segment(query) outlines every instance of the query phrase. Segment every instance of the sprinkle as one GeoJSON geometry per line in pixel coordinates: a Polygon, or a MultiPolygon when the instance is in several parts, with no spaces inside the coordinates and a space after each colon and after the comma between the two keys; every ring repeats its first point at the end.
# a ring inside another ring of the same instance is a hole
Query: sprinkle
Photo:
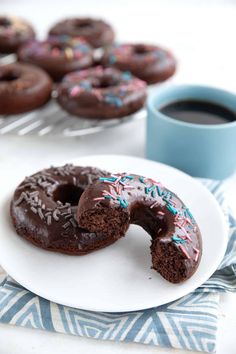
{"type": "Polygon", "coordinates": [[[144,184],[146,184],[145,180],[144,179],[146,178],[142,177],[139,177],[139,181],[144,184]]]}
{"type": "Polygon", "coordinates": [[[190,259],[190,257],[187,251],[184,246],[180,244],[178,247],[179,247],[179,248],[186,257],[188,259],[190,259]]]}
{"type": "Polygon", "coordinates": [[[15,203],[15,204],[17,207],[20,203],[21,205],[21,203],[25,198],[25,194],[23,191],[20,196],[15,203]]]}
{"type": "Polygon", "coordinates": [[[177,244],[183,244],[187,242],[183,239],[177,236],[172,236],[172,240],[177,244]]]}
{"type": "Polygon", "coordinates": [[[99,198],[95,198],[92,200],[97,201],[104,200],[104,197],[97,197],[99,198]]]}
{"type": "Polygon", "coordinates": [[[193,247],[193,249],[196,254],[194,260],[196,263],[199,257],[199,254],[200,252],[197,248],[193,247]]]}
{"type": "Polygon", "coordinates": [[[113,197],[109,195],[105,195],[104,198],[107,199],[113,199],[113,197]]]}
{"type": "Polygon", "coordinates": [[[76,178],[77,177],[73,176],[73,184],[76,186],[77,183],[76,178]]]}
{"type": "MultiPolygon", "coordinates": [[[[124,185],[124,187],[122,188],[127,189],[135,189],[135,187],[130,185],[124,185]]],[[[120,183],[121,183],[121,182],[120,181],[120,183]]]]}
{"type": "Polygon", "coordinates": [[[120,205],[121,207],[126,208],[128,207],[128,203],[125,199],[121,199],[119,196],[117,199],[120,203],[120,205]]]}
{"type": "Polygon", "coordinates": [[[52,217],[53,216],[49,215],[47,217],[47,225],[51,225],[52,221],[52,217]]]}
{"type": "Polygon", "coordinates": [[[71,89],[70,94],[73,98],[74,97],[78,95],[81,91],[81,88],[79,86],[75,86],[71,89]]]}
{"type": "Polygon", "coordinates": [[[178,213],[177,209],[176,209],[170,205],[166,205],[166,207],[172,214],[176,215],[178,213]]]}
{"type": "Polygon", "coordinates": [[[65,52],[65,55],[68,60],[69,60],[73,59],[74,55],[74,53],[72,49],[73,48],[67,47],[64,52],[65,52]]]}
{"type": "Polygon", "coordinates": [[[154,189],[151,193],[151,195],[154,199],[155,197],[155,193],[154,189]]]}
{"type": "Polygon", "coordinates": [[[109,64],[114,64],[116,61],[116,56],[112,54],[110,56],[109,54],[108,62],[109,60],[109,64]]]}
{"type": "Polygon", "coordinates": [[[165,213],[161,211],[158,211],[157,214],[162,215],[166,214],[165,213]]]}
{"type": "Polygon", "coordinates": [[[39,216],[43,221],[44,217],[44,216],[41,208],[38,208],[38,214],[39,216]]]}
{"type": "Polygon", "coordinates": [[[130,72],[128,71],[126,71],[121,74],[123,75],[121,75],[123,80],[126,81],[130,81],[132,78],[132,76],[130,72]]]}
{"type": "Polygon", "coordinates": [[[187,207],[186,210],[186,211],[190,218],[193,219],[193,216],[187,207]]]}
{"type": "Polygon", "coordinates": [[[158,195],[158,196],[162,196],[162,194],[161,190],[159,186],[156,187],[158,195]]]}
{"type": "Polygon", "coordinates": [[[33,213],[36,214],[38,213],[38,211],[35,207],[31,206],[31,208],[30,208],[33,213]]]}
{"type": "Polygon", "coordinates": [[[109,178],[105,177],[100,177],[99,180],[104,181],[115,182],[117,177],[113,177],[109,178]]]}
{"type": "Polygon", "coordinates": [[[78,227],[77,226],[77,224],[74,218],[72,217],[69,221],[74,228],[78,227]]]}
{"type": "Polygon", "coordinates": [[[68,227],[70,226],[70,222],[65,223],[62,227],[63,227],[63,229],[69,228],[68,227]]]}
{"type": "Polygon", "coordinates": [[[109,191],[104,190],[103,193],[104,196],[108,196],[113,199],[115,199],[115,196],[111,193],[107,192],[109,191]]]}
{"type": "Polygon", "coordinates": [[[159,204],[159,202],[157,201],[153,203],[150,207],[150,209],[154,208],[155,206],[159,204]]]}

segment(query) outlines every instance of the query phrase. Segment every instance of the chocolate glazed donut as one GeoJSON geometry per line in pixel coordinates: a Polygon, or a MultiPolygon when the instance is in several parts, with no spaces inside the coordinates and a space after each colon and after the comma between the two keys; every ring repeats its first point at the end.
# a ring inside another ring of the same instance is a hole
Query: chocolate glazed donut
{"type": "Polygon", "coordinates": [[[77,219],[80,225],[92,232],[101,232],[111,238],[115,236],[118,238],[124,236],[130,224],[135,224],[139,225],[150,234],[152,239],[151,244],[152,266],[158,272],[167,280],[173,283],[179,283],[189,278],[196,270],[199,264],[201,256],[201,236],[199,228],[190,211],[178,197],[159,183],[151,179],[136,175],[119,174],[106,177],[101,176],[99,181],[92,185],[85,191],[80,199],[77,214],[77,219]]]}
{"type": "Polygon", "coordinates": [[[20,46],[35,37],[35,33],[31,25],[25,21],[19,18],[11,16],[0,16],[0,53],[13,53],[17,51],[20,46]]]}
{"type": "Polygon", "coordinates": [[[14,64],[0,66],[0,114],[16,114],[26,112],[38,108],[47,102],[51,98],[52,82],[48,74],[39,68],[29,65],[16,63],[14,64]]]}
{"type": "Polygon", "coordinates": [[[107,23],[102,20],[98,19],[86,18],[69,18],[71,19],[66,19],[59,22],[52,27],[49,32],[49,35],[56,35],[54,36],[67,35],[73,37],[81,36],[93,47],[97,48],[109,45],[113,42],[115,35],[113,30],[111,26],[107,23]]]}
{"type": "Polygon", "coordinates": [[[73,115],[81,117],[100,119],[121,118],[137,111],[144,105],[146,98],[146,83],[132,76],[128,71],[123,73],[116,69],[97,66],[97,67],[84,70],[77,72],[71,73],[64,77],[63,81],[57,86],[57,100],[61,107],[73,115]]]}
{"type": "Polygon", "coordinates": [[[115,67],[120,70],[123,71],[127,70],[137,77],[145,81],[149,84],[152,84],[164,81],[171,77],[175,73],[176,69],[176,61],[173,55],[168,51],[158,46],[153,45],[137,44],[115,44],[106,50],[101,60],[102,65],[115,67]]]}
{"type": "Polygon", "coordinates": [[[88,185],[94,182],[100,175],[106,175],[106,172],[90,167],[81,167],[70,165],[66,165],[62,167],[51,168],[41,171],[27,178],[17,187],[12,200],[10,210],[13,223],[17,233],[23,238],[37,246],[47,250],[76,255],[83,255],[111,244],[116,241],[116,237],[109,237],[105,236],[101,233],[93,233],[80,228],[74,216],[76,211],[79,198],[88,185]]]}
{"type": "Polygon", "coordinates": [[[47,71],[50,76],[56,81],[62,79],[63,76],[72,71],[79,70],[92,66],[93,62],[93,52],[91,47],[81,37],[72,38],[65,35],[63,36],[58,36],[50,37],[44,41],[40,41],[34,40],[21,47],[17,54],[20,61],[36,65],[47,71]]]}

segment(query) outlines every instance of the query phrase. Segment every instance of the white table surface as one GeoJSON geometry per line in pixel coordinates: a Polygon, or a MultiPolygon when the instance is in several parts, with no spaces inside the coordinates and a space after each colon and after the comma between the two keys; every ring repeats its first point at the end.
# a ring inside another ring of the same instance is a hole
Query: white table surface
{"type": "MultiPolygon", "coordinates": [[[[235,34],[236,0],[130,0],[56,0],[0,0],[0,13],[20,15],[29,19],[35,24],[42,37],[46,29],[59,18],[69,15],[92,15],[107,18],[115,27],[118,33],[118,38],[123,41],[141,41],[158,43],[173,49],[178,59],[179,65],[177,74],[170,82],[179,83],[197,83],[216,86],[230,90],[236,91],[236,71],[235,67],[236,59],[235,34]]],[[[141,156],[145,156],[145,121],[132,123],[91,136],[70,139],[64,138],[56,139],[29,137],[0,136],[0,173],[9,174],[13,171],[21,176],[54,163],[63,161],[88,154],[113,153],[141,156]]],[[[70,353],[116,354],[123,353],[143,354],[156,352],[161,354],[168,353],[184,354],[184,351],[165,349],[136,344],[130,344],[107,342],[9,326],[0,324],[0,354],[16,354],[20,353],[29,354],[48,354],[55,351],[59,354],[70,353]]],[[[235,354],[236,312],[236,294],[225,294],[221,296],[217,354],[235,354]]],[[[234,197],[233,192],[231,198],[234,203],[234,197]]]]}

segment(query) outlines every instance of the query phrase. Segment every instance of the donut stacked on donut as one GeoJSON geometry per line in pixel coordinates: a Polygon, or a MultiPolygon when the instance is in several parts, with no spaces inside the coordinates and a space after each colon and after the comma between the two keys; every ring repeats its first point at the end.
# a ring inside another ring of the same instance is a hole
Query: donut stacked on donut
{"type": "Polygon", "coordinates": [[[61,84],[58,85],[57,90],[57,100],[63,109],[76,116],[91,118],[98,118],[105,119],[123,117],[135,112],[141,108],[144,105],[146,97],[146,84],[141,80],[132,76],[129,72],[120,72],[119,70],[111,68],[103,68],[101,65],[96,67],[66,75],[61,84]]]}
{"type": "Polygon", "coordinates": [[[17,64],[12,64],[0,66],[0,114],[14,114],[26,112],[38,108],[47,102],[51,98],[52,82],[48,75],[44,71],[39,68],[34,66],[16,63],[17,64]]]}
{"type": "Polygon", "coordinates": [[[17,17],[9,16],[0,16],[0,53],[13,53],[17,51],[20,46],[35,37],[35,33],[31,25],[27,22],[17,17]]]}
{"type": "Polygon", "coordinates": [[[92,46],[96,48],[105,46],[109,45],[113,42],[115,35],[113,30],[111,26],[107,23],[102,20],[98,19],[86,18],[69,18],[71,19],[66,19],[59,22],[52,27],[49,32],[49,35],[57,35],[55,36],[67,35],[73,37],[81,36],[92,46]]]}
{"type": "Polygon", "coordinates": [[[87,68],[93,64],[93,53],[92,49],[88,43],[86,43],[84,39],[79,37],[72,38],[68,36],[64,35],[65,36],[51,37],[44,41],[32,41],[21,47],[17,54],[20,61],[36,65],[42,68],[49,73],[50,76],[55,80],[60,80],[63,76],[72,71],[87,68]]]}
{"type": "Polygon", "coordinates": [[[123,71],[127,70],[137,77],[145,81],[149,84],[152,84],[164,81],[170,77],[175,73],[176,67],[176,61],[173,55],[168,51],[158,46],[153,45],[135,44],[115,44],[106,50],[101,61],[102,64],[106,66],[111,66],[123,71]]]}
{"type": "Polygon", "coordinates": [[[173,283],[178,283],[187,279],[194,273],[198,266],[201,256],[201,234],[194,218],[189,210],[179,198],[172,192],[166,188],[160,183],[148,178],[132,174],[127,174],[123,174],[113,175],[100,177],[99,181],[88,187],[82,195],[80,199],[77,214],[77,219],[81,227],[85,228],[91,232],[98,232],[107,235],[108,238],[113,237],[119,238],[124,236],[130,224],[135,224],[139,225],[150,234],[152,241],[151,246],[152,264],[154,269],[161,274],[164,278],[173,283]]]}
{"type": "Polygon", "coordinates": [[[84,229],[80,228],[75,218],[78,202],[83,191],[100,176],[105,176],[107,173],[98,169],[90,167],[82,167],[70,165],[46,169],[26,178],[17,188],[14,194],[11,204],[11,215],[14,227],[19,235],[35,245],[48,250],[76,255],[82,255],[109,245],[117,240],[115,236],[109,238],[101,233],[97,233],[89,232],[84,229]]]}

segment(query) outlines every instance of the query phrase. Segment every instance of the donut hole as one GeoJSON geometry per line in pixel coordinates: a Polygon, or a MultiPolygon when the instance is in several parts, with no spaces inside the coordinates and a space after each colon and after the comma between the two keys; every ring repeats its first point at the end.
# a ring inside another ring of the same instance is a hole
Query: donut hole
{"type": "Polygon", "coordinates": [[[104,89],[102,88],[107,88],[115,86],[117,86],[119,82],[118,81],[117,79],[111,76],[104,76],[100,78],[97,78],[93,79],[92,83],[92,87],[95,88],[99,88],[104,89]]]}
{"type": "Polygon", "coordinates": [[[134,53],[138,55],[143,55],[149,53],[149,49],[144,45],[140,44],[141,45],[136,45],[134,48],[134,53]]]}
{"type": "Polygon", "coordinates": [[[75,22],[74,26],[78,29],[83,29],[81,30],[86,29],[92,27],[92,25],[91,21],[84,19],[86,20],[79,20],[75,22]]]}
{"type": "Polygon", "coordinates": [[[83,189],[76,186],[72,184],[65,184],[57,187],[53,194],[53,198],[55,202],[59,201],[63,203],[63,204],[68,203],[70,203],[72,207],[73,206],[76,206],[78,203],[81,196],[83,192],[83,189]]]}
{"type": "Polygon", "coordinates": [[[0,26],[3,27],[10,27],[11,25],[11,21],[9,19],[5,18],[0,18],[0,26]]]}
{"type": "Polygon", "coordinates": [[[0,81],[4,81],[8,82],[16,80],[20,77],[14,73],[5,73],[7,74],[2,74],[4,75],[0,77],[0,81]]]}

